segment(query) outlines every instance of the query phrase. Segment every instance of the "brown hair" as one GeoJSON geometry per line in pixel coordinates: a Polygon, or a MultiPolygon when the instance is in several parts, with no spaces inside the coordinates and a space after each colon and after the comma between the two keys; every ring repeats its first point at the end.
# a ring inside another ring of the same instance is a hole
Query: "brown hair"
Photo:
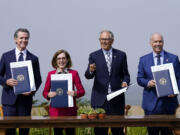
{"type": "Polygon", "coordinates": [[[67,68],[71,68],[72,66],[72,62],[71,58],[69,54],[66,50],[58,50],[54,55],[51,62],[52,66],[52,67],[57,68],[58,67],[57,64],[57,56],[62,53],[64,53],[66,57],[68,62],[66,66],[67,68]]]}

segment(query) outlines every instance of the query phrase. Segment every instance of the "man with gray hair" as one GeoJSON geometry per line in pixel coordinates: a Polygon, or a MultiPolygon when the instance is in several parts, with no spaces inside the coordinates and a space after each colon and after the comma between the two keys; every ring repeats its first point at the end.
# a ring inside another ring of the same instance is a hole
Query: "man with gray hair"
{"type": "MultiPolygon", "coordinates": [[[[32,98],[35,93],[38,89],[42,81],[41,80],[38,57],[29,52],[26,47],[27,47],[30,35],[28,30],[23,28],[18,28],[14,34],[14,40],[16,44],[16,48],[3,54],[2,55],[0,62],[0,85],[2,85],[3,86],[2,97],[3,112],[4,116],[30,116],[31,114],[32,102],[32,98]],[[18,83],[18,81],[12,77],[10,66],[10,63],[13,62],[21,61],[25,61],[27,60],[31,60],[32,62],[32,66],[34,74],[35,83],[36,87],[36,91],[23,93],[24,94],[18,94],[18,95],[14,93],[13,86],[16,86],[18,83]]],[[[19,135],[28,135],[29,129],[24,128],[19,130],[19,135]]],[[[9,129],[6,131],[6,135],[14,135],[16,134],[15,129],[9,129]]]]}
{"type": "MultiPolygon", "coordinates": [[[[101,49],[91,53],[89,57],[89,62],[88,67],[85,73],[85,77],[88,79],[93,79],[94,77],[94,84],[92,89],[91,100],[91,106],[94,108],[104,108],[106,112],[107,115],[124,115],[125,103],[125,98],[124,94],[122,94],[109,101],[107,101],[106,95],[110,93],[118,90],[124,87],[128,86],[128,85],[130,81],[130,76],[128,70],[126,54],[122,51],[112,48],[112,44],[114,40],[114,37],[112,32],[107,30],[105,30],[100,33],[100,35],[99,42],[100,40],[101,49]]],[[[108,135],[108,128],[94,128],[95,135],[108,135]]],[[[113,135],[124,135],[123,130],[123,128],[111,128],[113,135]]]]}

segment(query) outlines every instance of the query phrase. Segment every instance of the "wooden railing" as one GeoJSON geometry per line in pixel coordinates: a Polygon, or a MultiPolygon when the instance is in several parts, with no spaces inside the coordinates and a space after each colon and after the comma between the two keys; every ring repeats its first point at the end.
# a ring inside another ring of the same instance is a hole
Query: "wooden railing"
{"type": "Polygon", "coordinates": [[[58,128],[59,127],[63,128],[82,127],[132,127],[169,127],[174,129],[175,128],[180,128],[180,115],[153,115],[149,116],[106,116],[105,119],[92,119],[94,120],[88,119],[82,119],[78,116],[60,117],[33,117],[0,117],[0,127],[1,131],[0,135],[2,135],[5,133],[5,129],[8,128],[50,128],[48,127],[54,128],[54,127],[58,128]]]}

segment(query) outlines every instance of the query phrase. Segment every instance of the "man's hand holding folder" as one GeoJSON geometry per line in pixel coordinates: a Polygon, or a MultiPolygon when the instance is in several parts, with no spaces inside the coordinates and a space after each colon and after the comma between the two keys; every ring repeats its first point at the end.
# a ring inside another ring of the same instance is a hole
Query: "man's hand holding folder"
{"type": "Polygon", "coordinates": [[[6,83],[7,85],[12,87],[17,85],[18,83],[18,81],[12,78],[11,78],[7,80],[6,83]]]}

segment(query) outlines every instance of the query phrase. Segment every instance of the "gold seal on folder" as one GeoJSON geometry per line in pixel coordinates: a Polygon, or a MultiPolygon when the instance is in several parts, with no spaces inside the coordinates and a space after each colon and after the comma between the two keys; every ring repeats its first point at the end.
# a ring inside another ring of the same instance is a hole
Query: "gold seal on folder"
{"type": "Polygon", "coordinates": [[[162,85],[166,85],[167,81],[165,78],[161,78],[159,81],[160,84],[162,85]]]}
{"type": "Polygon", "coordinates": [[[24,81],[24,75],[21,74],[17,76],[17,80],[20,81],[24,81]]]}
{"type": "Polygon", "coordinates": [[[57,96],[58,95],[60,95],[58,96],[63,95],[63,89],[61,88],[60,88],[56,89],[57,96]]]}

